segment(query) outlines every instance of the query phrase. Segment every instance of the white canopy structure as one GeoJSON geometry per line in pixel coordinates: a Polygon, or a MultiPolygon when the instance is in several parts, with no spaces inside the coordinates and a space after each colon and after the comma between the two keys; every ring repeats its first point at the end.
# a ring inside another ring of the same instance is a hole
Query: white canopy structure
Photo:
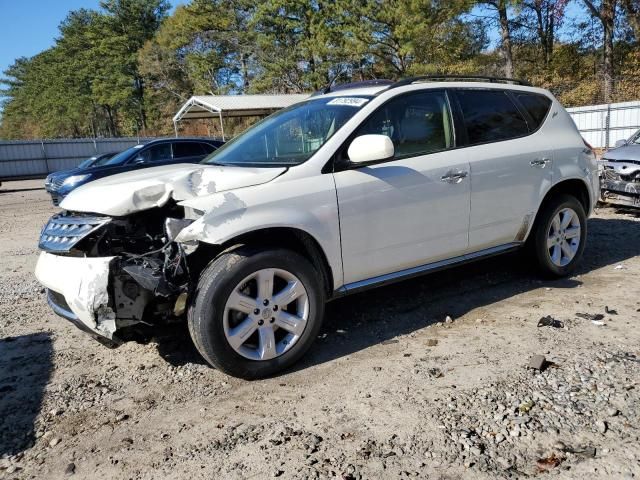
{"type": "Polygon", "coordinates": [[[223,117],[242,117],[267,115],[308,98],[310,94],[281,94],[279,95],[219,95],[193,96],[183,105],[173,118],[175,132],[178,136],[177,123],[185,119],[196,119],[219,118],[223,140],[225,140],[223,117]]]}

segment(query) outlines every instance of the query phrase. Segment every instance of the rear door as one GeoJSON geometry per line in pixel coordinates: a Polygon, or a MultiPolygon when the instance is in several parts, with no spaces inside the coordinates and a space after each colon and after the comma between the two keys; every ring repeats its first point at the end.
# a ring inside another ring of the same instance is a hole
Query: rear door
{"type": "Polygon", "coordinates": [[[389,136],[394,143],[395,157],[389,161],[374,165],[340,169],[340,158],[334,175],[338,199],[345,284],[357,289],[356,282],[408,269],[465,253],[468,242],[469,200],[469,164],[464,153],[454,149],[454,138],[448,99],[443,90],[427,90],[404,94],[393,98],[376,110],[353,135],[380,134],[389,136]]]}
{"type": "Polygon", "coordinates": [[[496,89],[469,89],[455,89],[457,118],[462,125],[461,129],[465,137],[466,148],[462,148],[470,163],[471,187],[471,206],[469,232],[469,251],[473,252],[500,245],[522,240],[533,218],[541,198],[551,184],[552,149],[543,136],[533,133],[537,128],[532,118],[513,95],[519,93],[496,89]]]}

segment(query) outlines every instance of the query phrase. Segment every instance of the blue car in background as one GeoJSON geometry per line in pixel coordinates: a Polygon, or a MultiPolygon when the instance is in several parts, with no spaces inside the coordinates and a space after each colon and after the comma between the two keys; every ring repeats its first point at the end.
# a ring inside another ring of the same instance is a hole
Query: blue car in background
{"type": "Polygon", "coordinates": [[[95,155],[86,159],[79,164],[76,168],[87,168],[91,166],[97,166],[105,163],[119,152],[109,152],[95,155]]]}
{"type": "Polygon", "coordinates": [[[51,195],[54,206],[58,206],[64,197],[76,188],[94,180],[119,173],[156,166],[178,163],[197,163],[224,143],[218,140],[198,138],[172,138],[155,140],[145,144],[134,146],[124,151],[107,158],[102,158],[90,163],[84,161],[76,168],[52,173],[45,179],[45,189],[51,195]]]}

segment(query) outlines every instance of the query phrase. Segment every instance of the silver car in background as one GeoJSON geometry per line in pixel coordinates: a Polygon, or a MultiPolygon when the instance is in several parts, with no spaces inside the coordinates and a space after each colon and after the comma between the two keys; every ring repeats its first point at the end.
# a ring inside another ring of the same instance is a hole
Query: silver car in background
{"type": "Polygon", "coordinates": [[[600,169],[602,200],[609,203],[635,207],[640,207],[640,129],[627,140],[621,140],[617,141],[614,148],[604,153],[600,162],[600,169]]]}

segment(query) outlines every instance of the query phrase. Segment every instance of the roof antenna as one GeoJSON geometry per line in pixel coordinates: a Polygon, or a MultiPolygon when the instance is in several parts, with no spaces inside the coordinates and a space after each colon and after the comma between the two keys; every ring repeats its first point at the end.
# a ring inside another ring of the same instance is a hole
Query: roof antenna
{"type": "Polygon", "coordinates": [[[341,72],[333,78],[333,79],[327,86],[322,89],[322,93],[325,94],[330,93],[331,89],[331,88],[333,85],[337,80],[339,78],[346,72],[343,71],[341,72]]]}

